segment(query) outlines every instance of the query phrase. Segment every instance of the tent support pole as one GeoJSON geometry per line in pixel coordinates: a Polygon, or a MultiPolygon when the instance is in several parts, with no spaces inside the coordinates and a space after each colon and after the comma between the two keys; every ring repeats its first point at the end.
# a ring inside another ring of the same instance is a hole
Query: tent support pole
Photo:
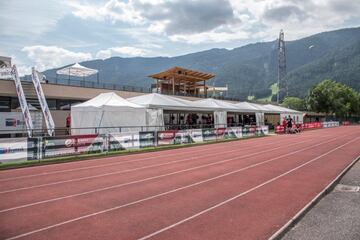
{"type": "Polygon", "coordinates": [[[159,93],[159,79],[157,79],[156,82],[156,92],[159,93]]]}
{"type": "Polygon", "coordinates": [[[103,120],[104,111],[103,109],[100,121],[98,125],[98,127],[101,127],[102,120],[103,120]]]}
{"type": "Polygon", "coordinates": [[[203,82],[204,88],[204,93],[206,99],[207,97],[207,91],[205,83],[205,79],[203,82]]]}
{"type": "Polygon", "coordinates": [[[174,96],[175,94],[175,77],[173,77],[172,80],[172,90],[174,96]]]}

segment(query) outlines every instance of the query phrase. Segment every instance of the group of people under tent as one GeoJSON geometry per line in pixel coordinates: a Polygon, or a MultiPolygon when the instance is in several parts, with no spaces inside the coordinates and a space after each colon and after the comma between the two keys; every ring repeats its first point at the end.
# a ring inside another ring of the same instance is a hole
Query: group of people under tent
{"type": "Polygon", "coordinates": [[[251,114],[238,114],[236,115],[228,115],[227,120],[227,126],[241,126],[256,125],[256,120],[255,115],[251,114]]]}
{"type": "Polygon", "coordinates": [[[179,129],[200,128],[213,128],[214,126],[214,121],[213,114],[209,113],[183,113],[176,112],[172,113],[164,113],[164,122],[166,129],[174,129],[172,130],[179,129]]]}
{"type": "MultiPolygon", "coordinates": [[[[166,129],[173,130],[180,129],[207,128],[222,127],[220,126],[215,126],[213,113],[196,113],[192,112],[188,113],[178,112],[164,112],[164,122],[166,129]]],[[[239,114],[235,115],[228,114],[227,119],[227,126],[231,127],[232,126],[241,126],[256,125],[256,120],[255,115],[247,114],[239,114]]]]}

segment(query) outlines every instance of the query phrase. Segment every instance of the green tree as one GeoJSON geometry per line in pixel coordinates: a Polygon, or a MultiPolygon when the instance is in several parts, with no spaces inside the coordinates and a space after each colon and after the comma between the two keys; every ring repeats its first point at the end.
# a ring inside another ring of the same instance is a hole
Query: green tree
{"type": "Polygon", "coordinates": [[[324,112],[328,114],[334,114],[339,117],[347,117],[359,113],[360,98],[357,92],[351,88],[343,84],[330,80],[324,80],[313,87],[310,91],[307,97],[306,101],[309,108],[314,111],[319,112],[324,112]]]}
{"type": "Polygon", "coordinates": [[[286,97],[283,101],[281,105],[285,107],[300,111],[305,110],[305,101],[303,99],[296,97],[286,97]]]}

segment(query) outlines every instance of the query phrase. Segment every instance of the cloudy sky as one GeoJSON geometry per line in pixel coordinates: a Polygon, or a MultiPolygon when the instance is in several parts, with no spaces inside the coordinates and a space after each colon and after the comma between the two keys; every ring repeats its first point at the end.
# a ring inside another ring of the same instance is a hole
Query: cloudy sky
{"type": "Polygon", "coordinates": [[[176,56],[213,48],[232,48],[259,41],[275,40],[280,29],[284,29],[286,40],[298,39],[315,33],[347,27],[355,27],[360,26],[360,1],[356,0],[63,0],[11,0],[1,2],[0,15],[0,55],[13,57],[14,63],[18,65],[21,74],[28,73],[31,66],[35,66],[40,70],[57,67],[79,61],[94,59],[105,59],[112,56],[131,57],[176,56]]]}

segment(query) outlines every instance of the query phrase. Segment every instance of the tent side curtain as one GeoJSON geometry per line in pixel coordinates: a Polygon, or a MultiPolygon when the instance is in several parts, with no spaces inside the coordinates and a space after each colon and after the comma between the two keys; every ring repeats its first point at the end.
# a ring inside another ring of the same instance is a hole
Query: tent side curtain
{"type": "Polygon", "coordinates": [[[225,111],[215,111],[214,114],[214,121],[215,127],[227,127],[227,112],[225,111]]]}
{"type": "Polygon", "coordinates": [[[80,134],[103,133],[107,133],[135,131],[140,131],[142,126],[146,126],[146,113],[145,109],[141,108],[117,108],[115,107],[111,109],[109,107],[105,108],[95,108],[87,109],[85,112],[83,108],[72,108],[71,111],[72,130],[72,134],[80,134]],[[86,128],[84,129],[76,129],[78,128],[86,128]]]}
{"type": "Polygon", "coordinates": [[[292,119],[293,119],[294,123],[299,124],[297,123],[302,124],[303,122],[303,115],[304,117],[303,113],[282,113],[280,114],[280,118],[281,122],[284,118],[288,118],[289,115],[292,119]]]}
{"type": "Polygon", "coordinates": [[[146,109],[146,121],[147,131],[151,131],[158,130],[156,131],[164,130],[164,121],[163,110],[161,109],[146,109]]]}
{"type": "Polygon", "coordinates": [[[257,126],[261,126],[265,125],[264,118],[264,113],[262,112],[256,112],[255,114],[256,120],[256,124],[257,126]]]}

